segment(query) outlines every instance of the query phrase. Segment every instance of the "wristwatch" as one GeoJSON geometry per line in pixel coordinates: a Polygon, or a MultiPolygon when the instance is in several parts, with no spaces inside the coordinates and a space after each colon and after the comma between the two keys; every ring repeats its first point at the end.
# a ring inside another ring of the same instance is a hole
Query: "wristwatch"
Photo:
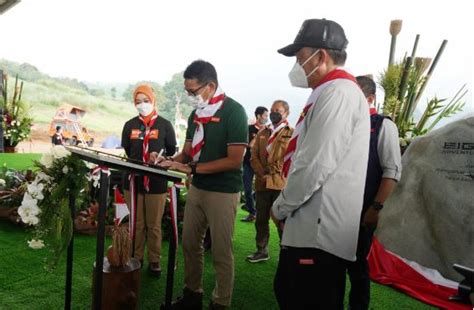
{"type": "Polygon", "coordinates": [[[197,162],[193,161],[194,162],[189,162],[188,165],[191,169],[191,175],[195,175],[196,174],[197,162]]]}
{"type": "Polygon", "coordinates": [[[382,203],[374,201],[371,206],[376,210],[379,211],[384,207],[382,203]]]}

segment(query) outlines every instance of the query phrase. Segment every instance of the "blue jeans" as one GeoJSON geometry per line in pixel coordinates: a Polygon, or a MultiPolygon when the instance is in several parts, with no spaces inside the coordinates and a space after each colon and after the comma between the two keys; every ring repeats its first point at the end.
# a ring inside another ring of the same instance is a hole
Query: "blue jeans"
{"type": "Polygon", "coordinates": [[[245,201],[247,211],[251,214],[254,215],[256,214],[256,210],[254,205],[253,188],[253,184],[254,172],[250,164],[248,164],[244,162],[243,167],[243,181],[244,185],[245,201]]]}

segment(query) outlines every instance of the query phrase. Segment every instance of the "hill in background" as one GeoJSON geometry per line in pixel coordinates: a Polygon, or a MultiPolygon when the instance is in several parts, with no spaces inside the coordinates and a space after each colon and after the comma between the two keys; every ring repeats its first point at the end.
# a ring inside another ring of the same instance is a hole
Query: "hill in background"
{"type": "Polygon", "coordinates": [[[81,107],[87,111],[81,123],[99,138],[113,134],[120,136],[123,125],[126,121],[137,114],[131,99],[134,87],[140,83],[147,83],[154,87],[157,97],[159,114],[174,123],[176,99],[176,93],[181,99],[181,111],[184,116],[188,116],[192,108],[184,94],[182,73],[174,74],[169,81],[162,85],[152,81],[140,81],[134,84],[91,83],[67,77],[52,77],[42,72],[32,65],[25,63],[21,64],[1,59],[0,64],[0,69],[7,73],[9,77],[9,90],[11,95],[14,85],[14,81],[16,74],[24,82],[22,100],[31,106],[31,115],[34,119],[34,132],[33,136],[44,135],[58,107],[65,103],[81,107]]]}

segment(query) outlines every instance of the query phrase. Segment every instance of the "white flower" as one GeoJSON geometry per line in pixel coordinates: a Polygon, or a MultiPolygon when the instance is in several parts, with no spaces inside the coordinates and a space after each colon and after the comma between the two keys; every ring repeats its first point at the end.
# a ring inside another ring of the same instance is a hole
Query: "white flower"
{"type": "Polygon", "coordinates": [[[33,182],[33,183],[27,185],[28,192],[31,196],[32,197],[38,200],[40,200],[44,199],[43,193],[44,185],[41,183],[37,183],[33,182]]]}
{"type": "Polygon", "coordinates": [[[26,241],[28,242],[28,246],[33,249],[40,249],[44,247],[45,246],[43,240],[38,239],[38,240],[33,239],[30,241],[26,241]]]}
{"type": "Polygon", "coordinates": [[[41,160],[40,158],[40,163],[46,167],[47,168],[51,168],[53,164],[53,157],[51,153],[44,153],[42,156],[41,160]]]}
{"type": "Polygon", "coordinates": [[[56,159],[60,159],[68,156],[71,154],[64,146],[60,145],[54,145],[56,146],[52,147],[51,152],[52,156],[56,159]]]}
{"type": "Polygon", "coordinates": [[[6,181],[4,179],[0,179],[0,186],[2,186],[2,187],[6,185],[6,181]]]}
{"type": "Polygon", "coordinates": [[[14,119],[11,123],[11,126],[15,126],[16,121],[14,119]]]}
{"type": "Polygon", "coordinates": [[[24,195],[21,206],[19,207],[17,211],[21,218],[21,219],[25,224],[34,225],[38,224],[39,220],[36,216],[42,211],[38,208],[37,203],[37,199],[34,199],[28,192],[24,194],[24,195]]]}
{"type": "Polygon", "coordinates": [[[407,143],[404,138],[401,138],[400,136],[399,141],[400,146],[404,147],[405,145],[406,147],[407,143]]]}
{"type": "Polygon", "coordinates": [[[67,165],[65,165],[62,170],[63,173],[66,174],[69,172],[69,169],[67,165]]]}
{"type": "Polygon", "coordinates": [[[20,126],[20,121],[17,121],[17,126],[20,126]]]}
{"type": "Polygon", "coordinates": [[[38,183],[42,181],[47,182],[45,183],[49,183],[51,182],[53,178],[50,176],[41,171],[42,172],[37,173],[36,177],[34,181],[34,183],[38,183]]]}
{"type": "MultiPolygon", "coordinates": [[[[33,198],[30,194],[31,193],[26,192],[23,197],[22,203],[20,207],[29,207],[27,208],[36,207],[37,209],[37,199],[33,198]]],[[[36,215],[40,212],[36,213],[34,214],[36,215]]]]}

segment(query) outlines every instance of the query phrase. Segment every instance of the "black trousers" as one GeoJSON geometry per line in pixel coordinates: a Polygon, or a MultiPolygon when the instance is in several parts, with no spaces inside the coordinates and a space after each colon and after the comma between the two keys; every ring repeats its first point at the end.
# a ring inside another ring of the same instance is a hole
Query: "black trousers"
{"type": "Polygon", "coordinates": [[[322,250],[311,248],[304,248],[282,247],[277,271],[274,282],[274,289],[277,301],[281,310],[308,309],[314,310],[318,309],[331,310],[333,309],[342,310],[344,305],[345,276],[347,265],[347,261],[322,250]]]}
{"type": "Polygon", "coordinates": [[[349,296],[349,306],[351,310],[368,309],[370,298],[370,281],[367,257],[371,247],[374,230],[364,225],[360,227],[358,239],[357,254],[357,261],[348,263],[348,272],[351,284],[351,288],[349,296]]]}

